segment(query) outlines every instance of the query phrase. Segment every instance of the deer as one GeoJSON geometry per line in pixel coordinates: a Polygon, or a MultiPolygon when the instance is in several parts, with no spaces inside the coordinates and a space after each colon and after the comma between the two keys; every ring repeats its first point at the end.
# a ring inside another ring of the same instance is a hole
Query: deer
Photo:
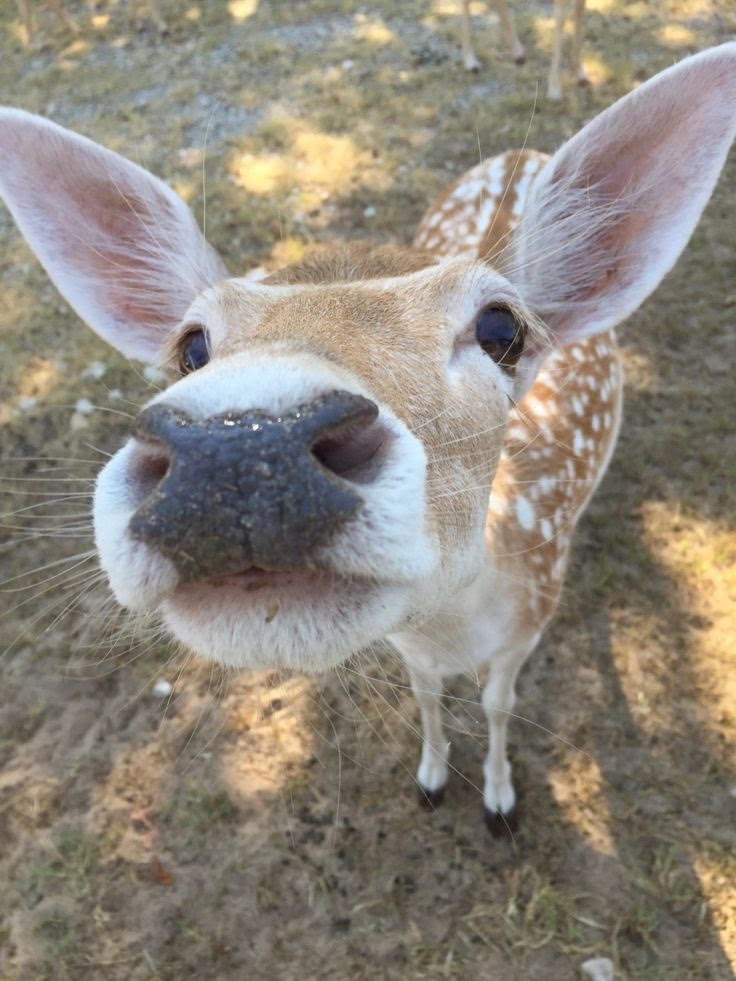
{"type": "Polygon", "coordinates": [[[470,169],[429,207],[411,245],[334,243],[258,279],[232,274],[202,235],[189,208],[168,185],[134,163],[48,120],[11,107],[0,112],[0,191],[20,230],[63,296],[83,320],[124,355],[161,366],[169,381],[141,410],[130,437],[98,473],[92,519],[99,560],[118,603],[133,611],[156,612],[172,637],[200,656],[231,667],[326,672],[386,638],[403,659],[419,709],[423,738],[417,780],[422,798],[433,808],[441,802],[451,770],[441,702],[446,679],[463,673],[486,678],[480,698],[488,720],[489,747],[483,766],[483,806],[490,831],[504,833],[514,826],[516,797],[506,743],[518,674],[554,613],[563,583],[573,531],[612,457],[620,424],[623,377],[614,329],[651,294],[679,257],[708,201],[736,133],[736,42],[693,55],[653,77],[594,118],[550,156],[527,149],[505,152],[470,169]]]}
{"type": "MultiPolygon", "coordinates": [[[[555,24],[553,52],[547,84],[547,96],[550,100],[559,101],[562,97],[561,68],[561,57],[564,29],[567,11],[567,0],[554,0],[554,20],[555,24]]],[[[496,10],[506,42],[516,64],[523,64],[526,56],[524,47],[517,34],[513,17],[508,8],[507,0],[495,0],[496,10]]],[[[579,85],[586,85],[588,81],[581,59],[585,5],[585,0],[575,0],[572,66],[579,85]]],[[[467,70],[475,72],[480,69],[480,63],[473,49],[471,38],[470,21],[470,0],[463,0],[461,29],[462,33],[462,52],[463,64],[467,70]]]]}

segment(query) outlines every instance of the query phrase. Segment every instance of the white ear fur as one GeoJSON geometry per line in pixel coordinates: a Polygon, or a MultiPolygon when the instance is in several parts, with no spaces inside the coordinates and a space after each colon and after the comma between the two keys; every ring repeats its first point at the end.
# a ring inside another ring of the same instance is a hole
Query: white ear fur
{"type": "Polygon", "coordinates": [[[199,291],[226,275],[224,265],[203,238],[188,207],[165,183],[118,155],[43,118],[19,110],[0,108],[0,191],[20,229],[59,290],[77,312],[99,335],[128,356],[155,361],[167,337],[199,291]]]}
{"type": "Polygon", "coordinates": [[[657,286],[683,250],[710,196],[736,132],[736,42],[731,42],[688,58],[646,82],[590,122],[552,157],[535,181],[516,232],[514,250],[503,272],[516,284],[526,302],[553,331],[558,341],[565,342],[610,328],[633,312],[657,286]]]}

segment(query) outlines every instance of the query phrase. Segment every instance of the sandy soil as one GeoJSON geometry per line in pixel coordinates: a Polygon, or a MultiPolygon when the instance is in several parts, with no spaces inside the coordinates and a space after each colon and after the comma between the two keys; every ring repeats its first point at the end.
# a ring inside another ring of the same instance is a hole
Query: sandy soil
{"type": "MultiPolygon", "coordinates": [[[[2,509],[0,659],[0,976],[10,979],[351,978],[568,979],[591,957],[609,957],[621,979],[729,979],[736,964],[736,422],[736,158],[732,157],[701,226],[676,271],[622,331],[628,378],[626,418],[618,453],[578,536],[563,605],[523,675],[511,746],[523,813],[516,839],[499,843],[485,834],[478,786],[485,736],[474,684],[460,680],[448,698],[456,773],[445,805],[434,814],[418,809],[412,776],[417,758],[416,714],[399,665],[374,653],[323,679],[225,675],[170,648],[153,623],[132,626],[112,605],[89,557],[88,496],[94,472],[121,441],[155,381],[111,352],[80,324],[51,287],[3,211],[0,218],[0,426],[2,509]],[[174,687],[170,699],[153,693],[162,678],[174,687]]],[[[162,38],[149,18],[136,28],[126,4],[65,2],[81,30],[69,33],[38,0],[36,45],[29,51],[12,2],[0,10],[0,99],[50,116],[146,164],[175,185],[202,218],[205,161],[208,234],[233,269],[297,258],[307,242],[339,236],[406,241],[431,196],[477,159],[523,142],[550,151],[596,111],[681,55],[735,35],[736,11],[727,0],[589,0],[586,52],[591,89],[568,88],[559,107],[534,96],[550,62],[551,6],[531,1],[518,19],[529,61],[517,69],[502,50],[490,2],[472,5],[482,71],[470,77],[460,68],[458,2],[216,0],[203,4],[161,0],[169,32],[162,38]]]]}

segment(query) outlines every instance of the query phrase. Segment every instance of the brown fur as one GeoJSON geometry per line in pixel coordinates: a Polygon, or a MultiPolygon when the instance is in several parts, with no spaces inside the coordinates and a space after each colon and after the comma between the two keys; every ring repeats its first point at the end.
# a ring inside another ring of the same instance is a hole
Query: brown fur
{"type": "Polygon", "coordinates": [[[353,242],[334,246],[316,246],[301,260],[273,273],[264,281],[270,285],[280,285],[352,282],[400,276],[414,272],[437,263],[437,256],[426,250],[403,248],[391,245],[375,246],[361,242],[353,242]]]}

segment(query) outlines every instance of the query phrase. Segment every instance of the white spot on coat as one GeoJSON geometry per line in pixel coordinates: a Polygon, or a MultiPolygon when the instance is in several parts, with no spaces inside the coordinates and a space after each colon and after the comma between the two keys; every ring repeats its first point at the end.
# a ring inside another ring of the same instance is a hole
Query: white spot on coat
{"type": "Polygon", "coordinates": [[[535,511],[528,499],[521,494],[516,501],[516,515],[520,525],[525,530],[530,531],[534,528],[535,520],[535,511]]]}

